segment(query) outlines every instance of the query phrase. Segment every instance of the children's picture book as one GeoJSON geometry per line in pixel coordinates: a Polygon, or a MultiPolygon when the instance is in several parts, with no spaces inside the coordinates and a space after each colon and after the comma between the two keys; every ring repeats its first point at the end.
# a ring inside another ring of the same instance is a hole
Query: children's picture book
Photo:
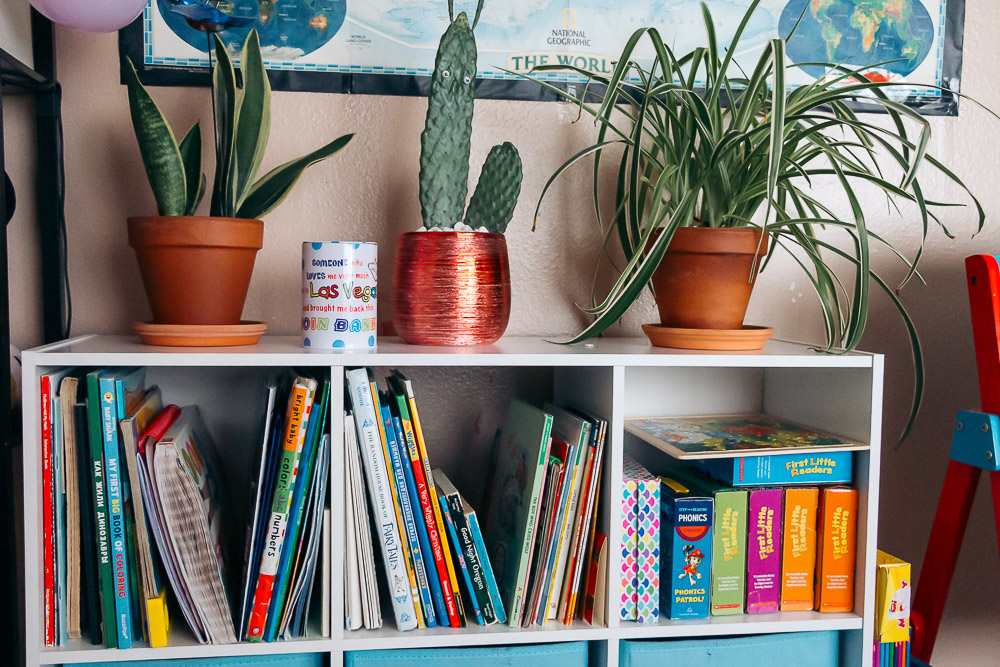
{"type": "Polygon", "coordinates": [[[693,462],[711,477],[735,486],[791,485],[846,484],[852,481],[853,451],[836,451],[838,452],[781,454],[740,456],[732,458],[703,460],[693,462]]]}
{"type": "Polygon", "coordinates": [[[520,626],[535,539],[539,505],[545,478],[551,438],[552,416],[538,408],[515,398],[511,403],[509,414],[500,445],[487,516],[487,545],[491,562],[506,603],[509,626],[515,628],[520,626]]]}
{"type": "Polygon", "coordinates": [[[638,418],[625,420],[625,430],[678,459],[699,459],[735,457],[749,453],[766,454],[786,453],[790,449],[808,449],[815,452],[868,449],[868,445],[856,442],[837,435],[823,432],[767,414],[746,414],[676,417],[638,418]]]}
{"type": "Polygon", "coordinates": [[[662,567],[661,606],[664,615],[671,619],[705,618],[709,616],[713,545],[712,527],[714,512],[714,499],[704,492],[691,488],[673,479],[665,477],[661,479],[661,548],[662,567]]]}
{"type": "Polygon", "coordinates": [[[622,530],[627,532],[625,544],[635,549],[625,561],[633,571],[626,572],[623,565],[622,577],[633,575],[632,589],[634,593],[630,597],[635,603],[634,620],[640,623],[655,623],[659,616],[660,558],[659,546],[660,516],[660,481],[630,456],[625,453],[623,464],[623,482],[626,489],[634,488],[635,498],[635,511],[629,513],[629,525],[622,530]]]}
{"type": "Polygon", "coordinates": [[[908,642],[910,638],[909,622],[911,606],[911,564],[878,549],[876,560],[877,565],[876,582],[876,625],[877,641],[884,643],[908,642]]]}
{"type": "Polygon", "coordinates": [[[782,489],[778,488],[751,490],[749,497],[749,521],[747,555],[747,613],[753,614],[775,612],[779,611],[780,602],[782,503],[782,489]]]}

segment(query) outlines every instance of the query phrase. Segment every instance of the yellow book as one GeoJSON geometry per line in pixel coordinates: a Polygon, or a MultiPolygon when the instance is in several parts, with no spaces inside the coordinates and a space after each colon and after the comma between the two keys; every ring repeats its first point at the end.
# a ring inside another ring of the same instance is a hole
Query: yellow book
{"type": "Polygon", "coordinates": [[[909,642],[909,632],[911,569],[910,564],[880,550],[877,553],[876,610],[877,608],[876,631],[880,642],[884,643],[909,642]]]}
{"type": "MultiPolygon", "coordinates": [[[[399,504],[399,493],[394,475],[390,472],[388,476],[396,518],[399,526],[400,542],[404,556],[403,560],[405,564],[410,585],[418,628],[426,627],[413,563],[411,562],[412,552],[409,547],[406,531],[406,526],[399,504]]],[[[392,460],[387,447],[387,437],[381,417],[379,392],[375,382],[371,382],[370,385],[381,443],[388,470],[392,471],[392,460]]]]}
{"type": "Polygon", "coordinates": [[[162,586],[158,597],[146,599],[146,603],[150,648],[166,647],[169,629],[169,616],[166,595],[166,586],[162,586]]]}
{"type": "MultiPolygon", "coordinates": [[[[431,502],[433,512],[438,533],[443,537],[440,541],[450,584],[462,628],[466,625],[466,618],[450,549],[448,542],[446,529],[438,502],[431,502]]],[[[410,410],[411,421],[418,449],[424,469],[430,498],[437,499],[437,493],[422,431],[421,424],[411,386],[408,380],[404,380],[403,384],[406,390],[407,400],[410,410]]]]}

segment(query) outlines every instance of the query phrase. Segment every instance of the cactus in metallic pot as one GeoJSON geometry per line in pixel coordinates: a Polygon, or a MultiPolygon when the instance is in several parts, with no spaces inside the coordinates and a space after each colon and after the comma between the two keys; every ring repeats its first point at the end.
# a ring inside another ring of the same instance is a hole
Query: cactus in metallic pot
{"type": "Polygon", "coordinates": [[[425,128],[421,136],[419,188],[422,215],[425,228],[453,229],[484,228],[491,233],[503,233],[511,219],[520,190],[522,177],[521,162],[516,148],[508,142],[493,147],[483,167],[481,176],[467,212],[463,215],[468,188],[469,163],[477,65],[477,47],[473,31],[480,17],[484,0],[480,0],[471,27],[464,11],[454,18],[453,2],[449,1],[449,17],[451,21],[440,42],[431,83],[425,128]]]}

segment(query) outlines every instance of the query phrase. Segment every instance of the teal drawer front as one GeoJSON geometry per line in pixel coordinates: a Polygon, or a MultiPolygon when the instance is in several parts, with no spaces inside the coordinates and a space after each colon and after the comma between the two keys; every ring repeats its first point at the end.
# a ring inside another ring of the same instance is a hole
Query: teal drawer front
{"type": "Polygon", "coordinates": [[[90,667],[121,667],[126,664],[130,667],[323,667],[325,654],[307,653],[295,654],[207,658],[175,659],[140,661],[123,663],[119,662],[90,663],[90,667]]]}
{"type": "Polygon", "coordinates": [[[824,631],[692,640],[634,641],[622,641],[620,651],[620,667],[661,667],[666,664],[687,667],[763,667],[783,666],[808,667],[837,667],[839,639],[836,631],[824,631]]]}
{"type": "Polygon", "coordinates": [[[451,649],[383,650],[346,652],[345,667],[403,667],[407,666],[454,667],[522,667],[526,665],[533,667],[585,667],[588,663],[588,642],[573,642],[571,643],[451,649]]]}

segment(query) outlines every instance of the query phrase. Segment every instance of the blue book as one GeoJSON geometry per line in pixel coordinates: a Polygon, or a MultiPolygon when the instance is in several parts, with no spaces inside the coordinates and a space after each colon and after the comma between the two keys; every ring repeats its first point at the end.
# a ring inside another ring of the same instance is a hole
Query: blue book
{"type": "Polygon", "coordinates": [[[498,623],[502,624],[506,622],[506,617],[498,585],[494,575],[478,521],[476,512],[466,513],[466,517],[476,550],[480,557],[480,563],[497,619],[498,623]]]}
{"type": "MultiPolygon", "coordinates": [[[[146,600],[140,600],[142,592],[139,580],[140,576],[135,536],[136,530],[128,467],[123,457],[129,453],[120,449],[122,506],[125,518],[126,544],[130,589],[132,593],[129,599],[133,624],[133,639],[144,639],[144,629],[143,612],[146,600]]],[[[116,432],[119,423],[137,409],[145,396],[145,367],[125,370],[116,374],[115,384],[116,400],[116,432]]]]}
{"type": "MultiPolygon", "coordinates": [[[[432,552],[429,535],[420,503],[416,480],[411,460],[404,449],[406,440],[401,419],[397,416],[392,416],[393,429],[397,444],[401,445],[400,451],[402,460],[402,467],[407,489],[411,502],[421,555],[427,554],[428,558],[424,561],[426,570],[433,567],[431,556],[432,552]]],[[[426,578],[434,604],[430,607],[431,613],[427,615],[435,614],[435,610],[445,609],[445,603],[440,582],[432,568],[426,578]]],[[[445,622],[441,624],[447,627],[447,616],[442,616],[445,622]]]]}
{"type": "MultiPolygon", "coordinates": [[[[391,467],[399,497],[399,502],[418,586],[421,603],[427,627],[433,627],[437,625],[428,583],[428,576],[417,530],[415,514],[403,465],[403,458],[408,460],[408,456],[403,455],[399,440],[393,424],[387,398],[380,400],[380,415],[386,436],[386,444],[390,459],[391,467]]],[[[410,472],[412,478],[412,464],[410,472]]]]}
{"type": "Polygon", "coordinates": [[[463,554],[463,547],[459,540],[457,532],[450,514],[446,496],[440,495],[439,500],[442,516],[453,548],[452,553],[456,556],[458,564],[462,574],[467,593],[467,598],[471,604],[477,623],[481,626],[485,624],[468,569],[463,554]]]}
{"type": "Polygon", "coordinates": [[[273,587],[273,595],[268,610],[263,637],[264,641],[270,642],[275,640],[280,622],[283,615],[288,585],[291,574],[292,560],[297,551],[302,516],[312,480],[312,468],[315,461],[319,440],[317,430],[322,431],[325,420],[326,399],[329,393],[329,382],[324,382],[321,392],[317,392],[308,419],[306,434],[292,493],[292,500],[289,506],[285,542],[281,550],[273,587]]]}
{"type": "Polygon", "coordinates": [[[122,473],[123,469],[119,454],[117,394],[114,370],[101,374],[99,381],[102,437],[105,469],[107,502],[109,522],[109,540],[111,548],[111,560],[114,586],[115,620],[118,648],[131,648],[133,637],[133,618],[131,604],[131,583],[129,573],[126,527],[123,493],[123,481],[127,476],[122,473]]]}
{"type": "Polygon", "coordinates": [[[848,483],[852,482],[852,467],[853,453],[849,451],[818,453],[797,453],[744,456],[734,458],[699,460],[693,462],[710,476],[732,486],[762,486],[795,484],[812,485],[819,484],[848,483]]]}

